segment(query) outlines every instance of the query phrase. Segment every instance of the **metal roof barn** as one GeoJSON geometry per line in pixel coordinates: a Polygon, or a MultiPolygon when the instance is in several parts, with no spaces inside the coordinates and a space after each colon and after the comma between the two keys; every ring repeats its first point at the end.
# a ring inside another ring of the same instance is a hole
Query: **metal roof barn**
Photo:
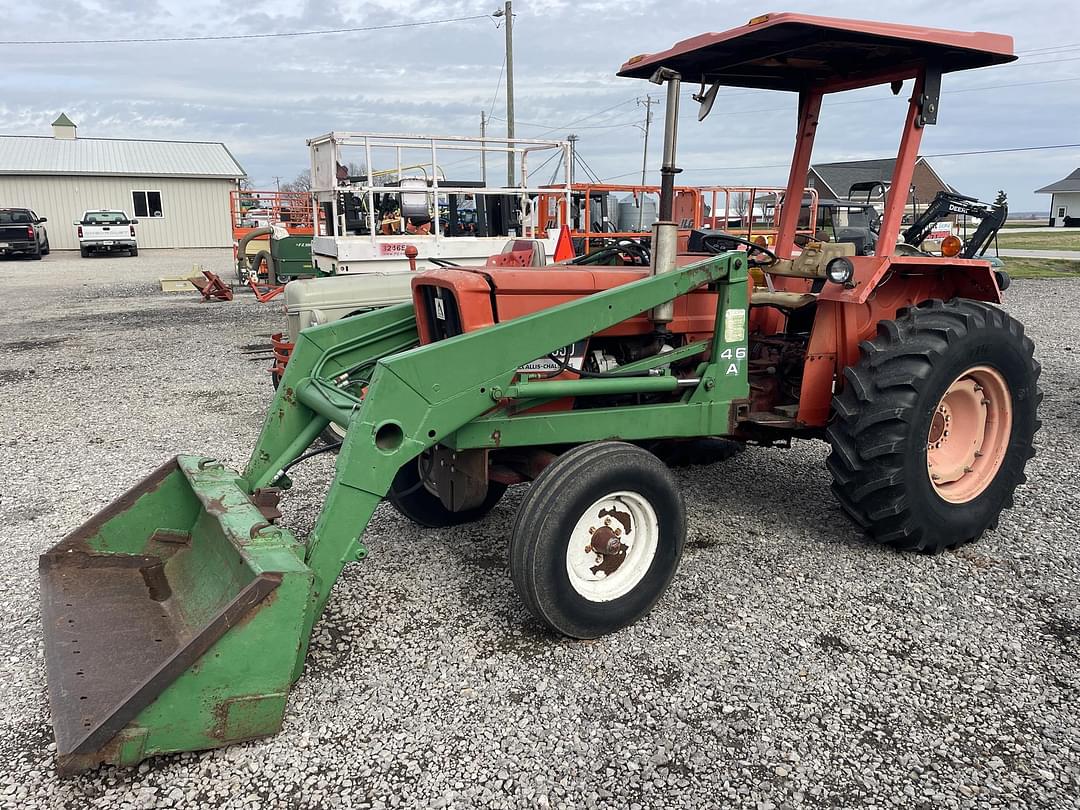
{"type": "Polygon", "coordinates": [[[137,229],[140,248],[226,247],[232,244],[228,195],[246,173],[223,143],[76,137],[76,126],[63,114],[53,122],[53,136],[0,135],[0,207],[26,207],[47,218],[48,238],[53,249],[78,249],[75,221],[88,209],[119,209],[140,220],[137,229]]]}

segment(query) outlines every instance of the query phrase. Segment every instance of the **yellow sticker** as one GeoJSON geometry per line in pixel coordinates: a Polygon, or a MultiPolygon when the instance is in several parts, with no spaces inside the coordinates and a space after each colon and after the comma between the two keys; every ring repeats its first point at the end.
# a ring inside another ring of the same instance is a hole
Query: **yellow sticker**
{"type": "Polygon", "coordinates": [[[730,309],[725,312],[723,338],[725,343],[740,343],[746,340],[746,312],[741,309],[730,309]]]}

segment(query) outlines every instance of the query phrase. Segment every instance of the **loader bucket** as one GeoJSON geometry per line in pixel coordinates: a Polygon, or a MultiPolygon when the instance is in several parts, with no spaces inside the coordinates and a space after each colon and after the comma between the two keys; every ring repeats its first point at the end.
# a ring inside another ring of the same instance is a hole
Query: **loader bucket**
{"type": "Polygon", "coordinates": [[[215,747],[279,731],[287,693],[306,651],[308,614],[312,601],[312,573],[303,563],[302,547],[288,531],[270,525],[246,492],[241,477],[210,459],[178,455],[40,557],[41,595],[50,704],[57,747],[57,770],[64,775],[105,763],[131,765],[152,754],[215,747]]]}

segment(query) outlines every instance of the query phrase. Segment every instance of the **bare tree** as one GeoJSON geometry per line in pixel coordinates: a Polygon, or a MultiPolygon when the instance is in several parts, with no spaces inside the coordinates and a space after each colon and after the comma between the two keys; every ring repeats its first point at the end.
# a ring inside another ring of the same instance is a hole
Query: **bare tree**
{"type": "Polygon", "coordinates": [[[303,170],[291,181],[281,184],[280,191],[297,192],[311,192],[312,184],[310,170],[303,170]]]}
{"type": "Polygon", "coordinates": [[[738,192],[732,196],[732,204],[734,211],[738,216],[742,217],[746,214],[749,200],[749,196],[747,192],[738,192]]]}

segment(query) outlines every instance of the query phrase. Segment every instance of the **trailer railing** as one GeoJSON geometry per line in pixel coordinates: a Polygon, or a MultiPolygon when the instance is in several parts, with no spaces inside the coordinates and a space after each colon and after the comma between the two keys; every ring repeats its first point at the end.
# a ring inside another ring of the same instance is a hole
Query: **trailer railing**
{"type": "Polygon", "coordinates": [[[519,235],[528,238],[545,238],[547,222],[534,204],[540,193],[552,193],[555,189],[530,185],[529,174],[532,164],[540,168],[558,158],[566,179],[557,192],[569,199],[570,144],[565,141],[481,137],[333,132],[308,140],[311,157],[312,193],[312,218],[326,213],[327,235],[358,235],[376,241],[378,236],[429,235],[436,240],[457,236],[447,226],[471,199],[478,219],[488,220],[486,198],[500,196],[513,202],[517,225],[512,227],[509,211],[502,226],[507,235],[519,235]],[[502,185],[488,183],[489,165],[497,157],[510,162],[516,182],[502,185]],[[344,204],[347,194],[361,201],[361,218],[350,219],[360,223],[360,234],[350,234],[344,204]],[[405,214],[407,205],[417,205],[420,196],[426,201],[427,217],[410,217],[405,214]],[[470,162],[477,178],[464,180],[460,175],[469,173],[469,169],[454,169],[470,162]],[[396,202],[397,216],[383,216],[388,209],[387,201],[396,202]],[[447,216],[442,210],[444,201],[451,212],[447,216]],[[427,220],[418,226],[416,219],[427,220]]]}

